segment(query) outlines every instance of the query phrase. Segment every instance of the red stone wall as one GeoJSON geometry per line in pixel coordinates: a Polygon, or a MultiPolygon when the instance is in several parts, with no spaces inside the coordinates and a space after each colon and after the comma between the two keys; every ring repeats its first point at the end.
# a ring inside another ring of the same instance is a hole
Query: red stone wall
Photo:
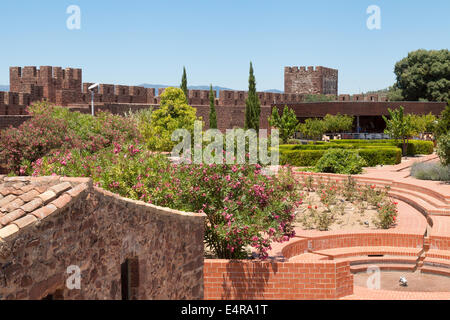
{"type": "MultiPolygon", "coordinates": [[[[393,109],[403,106],[405,110],[405,113],[426,114],[430,112],[436,115],[438,115],[445,109],[446,103],[442,102],[368,102],[370,101],[350,102],[341,101],[337,102],[323,102],[286,104],[295,111],[296,115],[301,118],[312,117],[323,117],[327,114],[332,114],[334,115],[338,113],[356,116],[373,116],[388,115],[388,108],[393,109]]],[[[285,105],[280,105],[276,104],[280,111],[283,109],[285,105]]]]}
{"type": "Polygon", "coordinates": [[[210,300],[217,299],[236,300],[272,299],[287,300],[318,299],[336,299],[353,293],[353,276],[350,272],[350,267],[348,262],[325,261],[285,262],[276,261],[268,262],[244,261],[216,260],[205,260],[204,267],[204,277],[205,299],[210,300]]]}
{"type": "Polygon", "coordinates": [[[329,94],[337,96],[338,92],[338,70],[319,66],[315,68],[311,66],[307,68],[303,66],[301,67],[285,67],[284,76],[284,93],[307,94],[329,94]]]}

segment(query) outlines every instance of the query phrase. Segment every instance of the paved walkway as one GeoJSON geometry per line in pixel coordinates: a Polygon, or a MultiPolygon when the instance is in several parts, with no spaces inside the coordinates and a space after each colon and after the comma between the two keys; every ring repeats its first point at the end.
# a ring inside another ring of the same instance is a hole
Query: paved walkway
{"type": "Polygon", "coordinates": [[[450,292],[405,292],[389,290],[374,290],[363,287],[358,286],[354,286],[354,294],[341,298],[341,300],[450,300],[450,292]]]}

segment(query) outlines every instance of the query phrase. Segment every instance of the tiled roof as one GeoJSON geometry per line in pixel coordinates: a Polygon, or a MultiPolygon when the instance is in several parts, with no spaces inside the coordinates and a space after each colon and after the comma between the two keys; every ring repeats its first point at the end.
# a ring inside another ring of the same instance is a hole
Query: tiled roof
{"type": "Polygon", "coordinates": [[[49,177],[10,177],[0,176],[0,238],[4,239],[23,228],[37,221],[46,217],[60,209],[70,202],[91,184],[91,180],[87,178],[71,178],[55,176],[49,177]]]}

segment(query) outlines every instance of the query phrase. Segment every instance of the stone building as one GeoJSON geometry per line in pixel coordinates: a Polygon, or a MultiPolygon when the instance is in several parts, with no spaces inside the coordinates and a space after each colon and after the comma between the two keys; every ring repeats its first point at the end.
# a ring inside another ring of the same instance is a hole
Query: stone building
{"type": "Polygon", "coordinates": [[[92,181],[88,178],[32,177],[10,177],[0,176],[0,299],[194,299],[203,299],[203,250],[204,215],[177,211],[123,198],[92,185],[92,181]]]}

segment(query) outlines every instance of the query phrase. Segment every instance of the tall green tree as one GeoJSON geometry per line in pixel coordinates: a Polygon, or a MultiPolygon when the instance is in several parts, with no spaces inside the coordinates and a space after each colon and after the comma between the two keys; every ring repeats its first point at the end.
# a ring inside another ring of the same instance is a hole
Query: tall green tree
{"type": "Polygon", "coordinates": [[[395,64],[394,72],[398,81],[393,86],[401,90],[401,96],[407,101],[417,101],[421,100],[434,101],[447,101],[450,97],[450,68],[449,64],[450,58],[450,52],[448,49],[438,50],[426,50],[423,49],[411,52],[406,57],[395,64]]]}
{"type": "Polygon", "coordinates": [[[183,91],[186,98],[186,102],[188,103],[189,99],[188,95],[188,91],[187,78],[186,71],[185,67],[183,67],[183,71],[181,83],[180,87],[183,91]]]}
{"type": "Polygon", "coordinates": [[[269,122],[270,126],[277,128],[279,131],[279,136],[283,143],[287,143],[288,139],[291,138],[294,134],[298,124],[298,120],[296,115],[294,111],[286,106],[285,105],[281,118],[278,112],[278,108],[274,107],[272,110],[272,114],[269,118],[269,122]]]}
{"type": "Polygon", "coordinates": [[[327,114],[323,119],[326,132],[335,133],[346,131],[350,131],[352,128],[354,120],[354,117],[346,115],[342,115],[339,113],[336,115],[327,114]]]}
{"type": "Polygon", "coordinates": [[[215,100],[214,93],[212,87],[212,85],[210,85],[210,91],[209,95],[210,103],[209,125],[209,128],[212,129],[217,129],[217,118],[215,106],[215,100]]]}
{"type": "Polygon", "coordinates": [[[396,140],[401,139],[402,141],[402,152],[405,156],[407,152],[407,147],[408,141],[416,132],[416,128],[415,128],[411,117],[404,114],[404,107],[400,106],[399,108],[392,110],[388,107],[389,118],[382,116],[386,124],[385,133],[389,135],[396,140]]]}
{"type": "Polygon", "coordinates": [[[314,118],[309,118],[305,120],[305,122],[298,125],[298,130],[305,136],[312,139],[321,140],[321,139],[323,135],[326,131],[325,123],[322,119],[314,118]]]}
{"type": "Polygon", "coordinates": [[[246,100],[245,119],[244,127],[247,131],[247,129],[253,129],[257,131],[259,130],[260,116],[261,108],[259,99],[257,95],[256,88],[256,83],[252,63],[250,62],[249,80],[249,84],[248,97],[246,100]]]}
{"type": "Polygon", "coordinates": [[[436,137],[437,138],[450,132],[450,99],[445,109],[442,112],[439,118],[435,127],[435,131],[434,133],[436,137]]]}

